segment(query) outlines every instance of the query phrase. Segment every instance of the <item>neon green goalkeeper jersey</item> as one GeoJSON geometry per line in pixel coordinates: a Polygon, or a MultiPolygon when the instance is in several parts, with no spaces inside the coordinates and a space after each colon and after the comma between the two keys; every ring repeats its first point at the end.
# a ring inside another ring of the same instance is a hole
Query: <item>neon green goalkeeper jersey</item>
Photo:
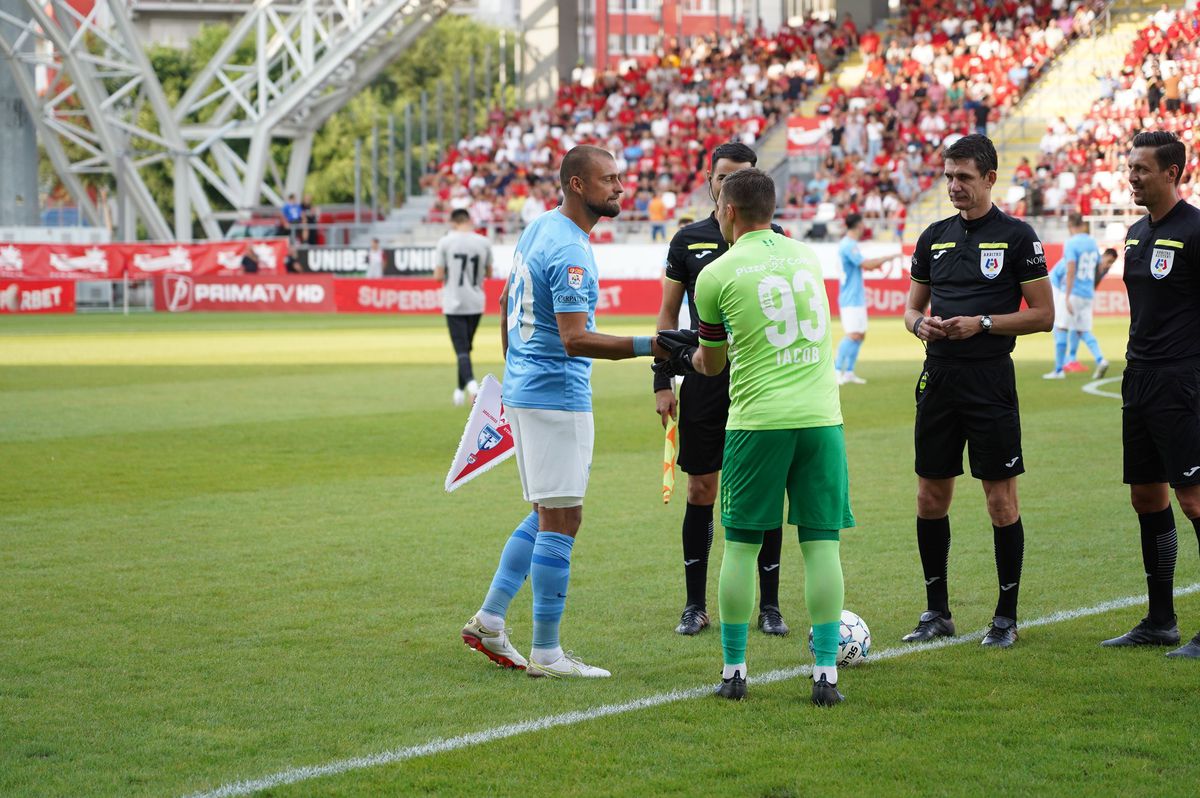
{"type": "Polygon", "coordinates": [[[795,429],[838,425],[842,423],[839,392],[834,368],[830,312],[821,267],[815,252],[808,246],[767,229],[746,233],[725,253],[700,272],[695,289],[695,311],[699,321],[701,346],[729,345],[731,405],[726,429],[737,430],[795,429]]]}

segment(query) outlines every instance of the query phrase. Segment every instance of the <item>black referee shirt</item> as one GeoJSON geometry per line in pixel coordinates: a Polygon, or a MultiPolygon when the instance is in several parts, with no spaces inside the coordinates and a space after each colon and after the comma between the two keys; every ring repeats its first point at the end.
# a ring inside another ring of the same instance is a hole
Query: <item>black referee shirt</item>
{"type": "MultiPolygon", "coordinates": [[[[694,293],[696,281],[701,271],[729,249],[713,212],[709,217],[685,226],[676,232],[669,245],[665,273],[667,279],[685,286],[689,307],[694,307],[694,293]]],[[[669,378],[656,375],[654,383],[656,391],[670,387],[669,378]]],[[[692,311],[690,325],[693,330],[698,329],[698,319],[692,311]]],[[[773,223],[772,230],[783,235],[784,229],[773,223]]]]}
{"type": "Polygon", "coordinates": [[[1151,222],[1148,214],[1130,227],[1125,244],[1124,281],[1128,292],[1131,316],[1126,357],[1129,365],[1160,365],[1200,358],[1200,210],[1181,200],[1157,222],[1151,222]]]}
{"type": "MultiPolygon", "coordinates": [[[[685,285],[689,306],[694,305],[694,291],[697,278],[703,268],[730,249],[721,232],[714,212],[709,217],[686,226],[677,231],[669,245],[665,274],[668,279],[685,285]]],[[[691,329],[698,329],[696,315],[691,313],[691,329]]],[[[783,235],[784,229],[772,223],[772,230],[783,235]]]]}
{"type": "MultiPolygon", "coordinates": [[[[1006,215],[994,206],[981,218],[968,221],[958,214],[930,225],[919,238],[911,262],[911,279],[931,287],[931,314],[946,319],[958,316],[1001,315],[1018,312],[1023,298],[1021,284],[1048,278],[1042,244],[1029,224],[1006,215]]],[[[983,360],[1011,353],[1015,346],[1015,336],[981,333],[964,340],[941,339],[928,342],[927,354],[933,359],[952,360],[983,360]]]]}

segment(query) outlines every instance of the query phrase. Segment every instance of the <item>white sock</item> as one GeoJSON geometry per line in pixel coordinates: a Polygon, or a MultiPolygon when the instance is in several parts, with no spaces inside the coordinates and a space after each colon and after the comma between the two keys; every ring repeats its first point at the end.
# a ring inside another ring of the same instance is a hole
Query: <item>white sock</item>
{"type": "Polygon", "coordinates": [[[813,670],[813,676],[814,682],[819,681],[823,674],[826,678],[827,682],[831,685],[836,685],[838,677],[836,666],[815,666],[813,670]]]}
{"type": "Polygon", "coordinates": [[[489,630],[500,631],[504,629],[505,625],[505,618],[483,610],[481,609],[476,613],[476,617],[479,622],[489,630]]]}
{"type": "Polygon", "coordinates": [[[740,675],[742,678],[746,678],[747,670],[745,661],[743,663],[731,665],[724,665],[722,673],[722,679],[728,679],[732,678],[736,675],[740,675]]]}
{"type": "Polygon", "coordinates": [[[542,665],[546,665],[554,662],[563,656],[563,650],[560,645],[552,649],[545,649],[533,648],[531,652],[531,659],[542,665]]]}

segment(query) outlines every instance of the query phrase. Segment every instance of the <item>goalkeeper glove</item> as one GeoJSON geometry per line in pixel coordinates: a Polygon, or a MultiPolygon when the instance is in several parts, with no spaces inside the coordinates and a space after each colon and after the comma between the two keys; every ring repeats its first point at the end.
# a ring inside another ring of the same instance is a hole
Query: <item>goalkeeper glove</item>
{"type": "Polygon", "coordinates": [[[659,332],[657,343],[668,352],[668,358],[664,361],[655,363],[652,367],[657,373],[672,376],[678,376],[696,373],[692,358],[699,344],[698,334],[691,330],[665,330],[659,332]]]}

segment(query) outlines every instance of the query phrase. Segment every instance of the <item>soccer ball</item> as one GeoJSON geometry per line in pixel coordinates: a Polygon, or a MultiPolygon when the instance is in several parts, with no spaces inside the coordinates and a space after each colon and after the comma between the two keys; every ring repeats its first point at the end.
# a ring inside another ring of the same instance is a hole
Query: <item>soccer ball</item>
{"type": "MultiPolygon", "coordinates": [[[[845,667],[855,665],[863,662],[868,658],[871,645],[871,635],[868,627],[864,620],[856,614],[848,610],[844,610],[841,615],[839,631],[839,648],[836,663],[838,667],[845,667]]],[[[813,646],[813,634],[811,628],[808,639],[810,652],[816,653],[813,646]]]]}

